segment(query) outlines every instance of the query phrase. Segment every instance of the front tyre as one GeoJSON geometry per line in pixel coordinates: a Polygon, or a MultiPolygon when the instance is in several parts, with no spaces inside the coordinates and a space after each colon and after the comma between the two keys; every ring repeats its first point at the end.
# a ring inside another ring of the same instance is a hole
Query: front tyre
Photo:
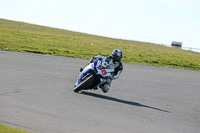
{"type": "Polygon", "coordinates": [[[78,84],[74,89],[74,92],[78,92],[84,88],[84,87],[88,86],[88,84],[92,82],[94,79],[93,75],[91,75],[83,81],[78,84]]]}

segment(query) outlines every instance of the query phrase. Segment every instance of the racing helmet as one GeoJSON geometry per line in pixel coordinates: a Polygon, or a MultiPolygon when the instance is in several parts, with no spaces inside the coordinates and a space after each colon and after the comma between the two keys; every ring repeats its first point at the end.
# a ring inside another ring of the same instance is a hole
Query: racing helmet
{"type": "Polygon", "coordinates": [[[121,61],[123,56],[123,52],[121,50],[117,49],[115,49],[115,51],[114,49],[112,53],[113,61],[116,62],[120,62],[121,61]]]}

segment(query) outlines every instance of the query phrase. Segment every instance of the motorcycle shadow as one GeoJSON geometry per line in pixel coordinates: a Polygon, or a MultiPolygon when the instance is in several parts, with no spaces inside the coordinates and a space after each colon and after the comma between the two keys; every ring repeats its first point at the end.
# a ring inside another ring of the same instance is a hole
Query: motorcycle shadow
{"type": "Polygon", "coordinates": [[[165,110],[149,106],[145,105],[135,102],[125,100],[119,99],[112,97],[103,95],[90,92],[82,91],[80,91],[82,92],[78,94],[81,94],[94,97],[107,100],[116,102],[125,104],[135,106],[148,108],[153,109],[159,111],[165,112],[168,113],[172,113],[169,111],[165,110]]]}

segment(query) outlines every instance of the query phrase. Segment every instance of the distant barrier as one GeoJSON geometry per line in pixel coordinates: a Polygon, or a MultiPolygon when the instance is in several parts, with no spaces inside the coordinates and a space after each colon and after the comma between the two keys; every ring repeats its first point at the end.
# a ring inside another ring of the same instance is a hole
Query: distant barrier
{"type": "Polygon", "coordinates": [[[184,47],[181,49],[194,51],[196,52],[200,52],[200,49],[198,48],[186,47],[184,47]]]}
{"type": "MultiPolygon", "coordinates": [[[[200,52],[200,48],[187,47],[183,47],[180,49],[188,50],[196,52],[200,52]]],[[[161,44],[155,44],[157,45],[166,46],[167,47],[171,47],[171,45],[161,44]]]]}

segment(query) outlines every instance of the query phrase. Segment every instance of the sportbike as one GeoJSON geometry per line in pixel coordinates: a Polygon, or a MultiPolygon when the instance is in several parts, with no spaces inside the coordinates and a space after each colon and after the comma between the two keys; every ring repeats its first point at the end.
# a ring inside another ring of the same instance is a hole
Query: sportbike
{"type": "Polygon", "coordinates": [[[86,90],[97,89],[97,88],[105,83],[107,79],[112,77],[111,73],[115,71],[113,69],[109,69],[108,65],[107,67],[107,62],[105,62],[105,58],[104,56],[101,60],[97,60],[96,62],[88,64],[82,71],[79,76],[78,79],[78,80],[74,88],[74,92],[78,92],[82,90],[86,90]]]}

